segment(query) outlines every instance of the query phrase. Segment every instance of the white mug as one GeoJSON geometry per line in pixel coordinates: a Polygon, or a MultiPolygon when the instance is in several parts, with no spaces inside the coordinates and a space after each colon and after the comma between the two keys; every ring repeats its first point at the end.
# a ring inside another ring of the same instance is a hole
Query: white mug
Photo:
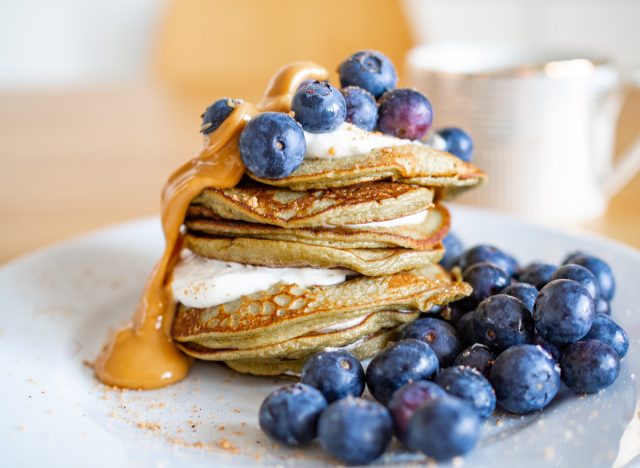
{"type": "Polygon", "coordinates": [[[489,174],[489,183],[464,195],[463,202],[501,209],[536,221],[557,224],[576,223],[597,217],[604,212],[609,198],[623,187],[640,168],[640,139],[634,143],[629,151],[614,166],[612,162],[616,121],[622,102],[624,86],[627,82],[615,68],[604,60],[578,54],[551,52],[530,47],[501,44],[450,43],[419,46],[408,53],[406,65],[408,84],[422,91],[430,100],[434,108],[434,128],[459,127],[470,133],[474,142],[473,162],[489,174]]]}

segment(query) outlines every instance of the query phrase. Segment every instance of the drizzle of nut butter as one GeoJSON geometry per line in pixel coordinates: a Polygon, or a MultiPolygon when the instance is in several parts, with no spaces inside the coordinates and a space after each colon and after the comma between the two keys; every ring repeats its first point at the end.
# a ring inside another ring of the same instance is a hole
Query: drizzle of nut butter
{"type": "Polygon", "coordinates": [[[312,62],[296,62],[285,66],[274,75],[261,102],[256,105],[246,102],[239,103],[231,113],[215,131],[205,135],[203,148],[198,155],[181,166],[171,175],[163,189],[161,217],[165,243],[165,248],[161,258],[149,276],[131,323],[111,336],[96,359],[94,367],[97,378],[105,384],[129,389],[151,389],[163,387],[184,379],[189,371],[192,360],[178,349],[171,337],[171,328],[176,306],[171,290],[171,277],[173,269],[179,259],[183,243],[181,228],[190,202],[207,187],[228,188],[235,186],[246,172],[239,151],[239,137],[248,121],[262,111],[290,112],[291,99],[301,83],[308,79],[324,80],[328,79],[328,70],[312,62]]]}

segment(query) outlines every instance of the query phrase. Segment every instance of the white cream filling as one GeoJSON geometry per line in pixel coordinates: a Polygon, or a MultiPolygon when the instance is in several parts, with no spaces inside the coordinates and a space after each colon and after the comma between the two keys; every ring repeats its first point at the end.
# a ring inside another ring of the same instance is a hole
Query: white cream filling
{"type": "Polygon", "coordinates": [[[189,307],[200,308],[205,308],[229,302],[244,296],[267,289],[273,285],[280,282],[299,285],[305,287],[316,285],[332,285],[344,282],[347,277],[354,274],[351,270],[307,268],[272,268],[208,259],[186,251],[174,269],[171,286],[175,300],[189,307]]]}
{"type": "Polygon", "coordinates": [[[413,144],[418,144],[422,145],[426,143],[420,141],[396,138],[391,136],[376,132],[371,132],[361,129],[350,123],[344,122],[335,130],[331,132],[321,133],[316,133],[304,132],[307,150],[304,158],[337,158],[350,156],[369,152],[375,149],[387,147],[401,146],[413,144]]]}
{"type": "Polygon", "coordinates": [[[348,329],[358,325],[365,321],[368,315],[364,315],[344,322],[342,322],[322,328],[316,330],[313,332],[320,333],[329,333],[342,330],[348,329]]]}
{"type": "MultiPolygon", "coordinates": [[[[364,322],[371,314],[367,315],[361,316],[350,320],[332,325],[322,328],[316,330],[313,332],[320,333],[328,333],[348,329],[356,326],[364,322]]],[[[405,313],[412,313],[415,311],[405,310],[399,310],[396,312],[405,313]]]]}
{"type": "Polygon", "coordinates": [[[419,212],[399,218],[383,221],[372,222],[360,224],[350,224],[345,226],[355,228],[368,227],[391,227],[404,226],[415,225],[423,223],[427,218],[428,214],[428,210],[424,210],[419,212]]]}
{"type": "Polygon", "coordinates": [[[414,144],[429,146],[441,151],[447,151],[447,141],[435,132],[427,139],[422,141],[397,138],[377,132],[366,131],[350,123],[344,122],[335,131],[323,133],[316,133],[304,132],[307,150],[304,157],[308,159],[317,158],[335,158],[351,156],[368,152],[379,148],[399,146],[414,144]]]}

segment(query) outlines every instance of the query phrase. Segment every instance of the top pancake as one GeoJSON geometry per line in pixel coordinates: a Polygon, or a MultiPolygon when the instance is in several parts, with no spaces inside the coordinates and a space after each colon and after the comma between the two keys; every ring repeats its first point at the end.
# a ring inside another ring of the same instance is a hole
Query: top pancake
{"type": "Polygon", "coordinates": [[[368,153],[345,157],[305,159],[301,165],[289,176],[277,179],[261,178],[250,172],[247,173],[253,179],[265,184],[281,187],[287,187],[296,191],[341,187],[366,182],[382,180],[391,180],[415,185],[441,188],[443,197],[480,184],[487,176],[479,169],[450,154],[424,145],[411,144],[401,146],[376,149],[368,153]]]}
{"type": "Polygon", "coordinates": [[[227,189],[208,188],[192,201],[189,214],[193,216],[217,217],[226,219],[278,226],[284,228],[315,227],[319,226],[357,224],[394,219],[421,211],[432,206],[433,191],[426,188],[404,184],[387,182],[372,182],[353,186],[303,192],[297,192],[284,188],[278,188],[245,182],[235,187],[227,189]]]}

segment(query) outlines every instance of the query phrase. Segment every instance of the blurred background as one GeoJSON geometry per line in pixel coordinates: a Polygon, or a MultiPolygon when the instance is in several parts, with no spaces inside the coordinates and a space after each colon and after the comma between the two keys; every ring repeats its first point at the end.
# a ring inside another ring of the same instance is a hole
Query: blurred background
{"type": "MultiPolygon", "coordinates": [[[[406,86],[406,55],[415,45],[453,41],[514,43],[576,50],[607,59],[625,73],[640,67],[640,1],[564,0],[530,2],[523,0],[362,0],[313,2],[304,0],[109,0],[32,0],[28,2],[0,0],[0,216],[3,221],[0,263],[39,247],[112,223],[158,213],[160,189],[173,168],[198,152],[201,141],[198,131],[201,111],[218,97],[231,96],[258,101],[271,75],[283,64],[297,60],[313,60],[333,71],[345,57],[362,48],[378,49],[393,59],[406,86]]],[[[597,232],[640,248],[640,177],[635,176],[610,200],[604,215],[574,224],[573,228],[597,232]]],[[[624,102],[615,131],[614,155],[625,153],[640,135],[640,92],[630,87],[624,89],[624,102]]],[[[486,119],[491,119],[491,108],[486,108],[486,119]]]]}

